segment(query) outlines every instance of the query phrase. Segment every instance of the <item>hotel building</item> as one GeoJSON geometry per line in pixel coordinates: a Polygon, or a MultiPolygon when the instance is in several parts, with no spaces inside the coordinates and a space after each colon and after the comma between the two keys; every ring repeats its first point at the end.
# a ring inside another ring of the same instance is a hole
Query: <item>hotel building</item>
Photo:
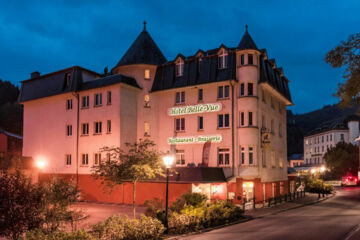
{"type": "MultiPolygon", "coordinates": [[[[257,202],[294,190],[294,182],[289,183],[287,172],[286,121],[286,107],[292,104],[288,83],[282,69],[277,66],[274,59],[269,59],[265,49],[259,49],[251,37],[247,28],[240,42],[234,47],[229,47],[222,44],[217,48],[204,51],[199,49],[192,57],[179,54],[172,60],[167,60],[143,25],[144,29],[112,70],[101,74],[76,66],[44,75],[37,72],[32,73],[31,79],[22,82],[20,100],[24,107],[24,131],[23,156],[46,159],[48,163],[42,175],[53,175],[76,176],[84,197],[92,200],[131,203],[131,184],[125,185],[110,196],[103,195],[100,184],[91,177],[91,166],[98,164],[105,157],[98,150],[105,146],[119,146],[125,149],[125,143],[147,138],[155,141],[157,150],[164,153],[168,151],[176,155],[176,168],[179,173],[171,178],[170,195],[171,202],[186,191],[200,191],[209,193],[214,199],[217,193],[220,198],[229,198],[240,204],[244,198],[250,199],[255,197],[257,202]]],[[[144,183],[137,188],[138,204],[143,203],[147,199],[164,197],[165,186],[161,180],[144,183]]]]}

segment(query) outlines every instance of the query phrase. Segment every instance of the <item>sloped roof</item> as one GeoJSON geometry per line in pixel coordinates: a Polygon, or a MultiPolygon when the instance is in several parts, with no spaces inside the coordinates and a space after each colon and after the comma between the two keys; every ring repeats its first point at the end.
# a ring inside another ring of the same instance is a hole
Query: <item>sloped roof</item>
{"type": "Polygon", "coordinates": [[[238,45],[238,50],[252,49],[257,50],[259,50],[258,49],[254,41],[248,32],[248,27],[246,24],[246,30],[239,44],[238,45]]]}
{"type": "Polygon", "coordinates": [[[19,135],[9,132],[1,128],[0,129],[0,133],[4,134],[10,137],[16,138],[21,140],[23,137],[19,135]]]}
{"type": "Polygon", "coordinates": [[[116,67],[124,65],[138,64],[142,64],[159,65],[164,63],[167,61],[165,57],[148,32],[144,29],[139,35],[118,63],[116,67]]]}

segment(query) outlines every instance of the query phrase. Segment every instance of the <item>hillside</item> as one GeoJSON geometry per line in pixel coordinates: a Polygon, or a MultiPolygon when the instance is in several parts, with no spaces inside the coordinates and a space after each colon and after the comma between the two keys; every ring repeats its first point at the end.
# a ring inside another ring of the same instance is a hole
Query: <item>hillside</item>
{"type": "Polygon", "coordinates": [[[356,114],[358,108],[357,104],[351,107],[345,108],[341,108],[336,104],[334,105],[329,105],[325,106],[321,109],[307,113],[303,114],[296,114],[294,115],[291,111],[287,110],[287,134],[288,152],[288,156],[297,153],[303,153],[303,137],[311,131],[319,127],[323,124],[329,122],[345,118],[347,116],[351,115],[356,114]]]}

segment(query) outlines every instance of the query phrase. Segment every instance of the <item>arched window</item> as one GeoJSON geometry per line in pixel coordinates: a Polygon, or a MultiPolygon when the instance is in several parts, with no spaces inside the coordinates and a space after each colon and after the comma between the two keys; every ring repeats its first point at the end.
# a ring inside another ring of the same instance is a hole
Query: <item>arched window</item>
{"type": "Polygon", "coordinates": [[[219,51],[218,60],[218,68],[221,69],[226,68],[227,66],[227,60],[228,54],[226,50],[225,49],[221,49],[220,53],[219,51]]]}
{"type": "Polygon", "coordinates": [[[184,62],[182,58],[178,58],[176,61],[176,69],[175,67],[176,72],[176,76],[179,77],[183,75],[184,67],[184,62]]]}

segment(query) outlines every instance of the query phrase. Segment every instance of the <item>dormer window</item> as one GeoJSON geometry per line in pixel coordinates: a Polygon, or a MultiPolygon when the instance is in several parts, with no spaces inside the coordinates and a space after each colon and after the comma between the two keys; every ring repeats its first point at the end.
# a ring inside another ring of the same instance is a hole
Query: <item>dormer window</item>
{"type": "Polygon", "coordinates": [[[201,71],[202,59],[202,58],[203,57],[199,57],[198,60],[198,73],[202,72],[201,71]]]}
{"type": "Polygon", "coordinates": [[[71,73],[66,73],[65,82],[66,80],[66,87],[69,87],[70,85],[71,73]]]}
{"type": "Polygon", "coordinates": [[[218,67],[219,69],[223,69],[227,67],[227,60],[228,54],[226,50],[224,49],[223,49],[219,52],[218,59],[218,67]]]}
{"type": "Polygon", "coordinates": [[[176,76],[179,77],[183,75],[184,67],[184,62],[182,58],[178,58],[177,62],[176,60],[176,65],[175,69],[176,73],[176,76]]]}

